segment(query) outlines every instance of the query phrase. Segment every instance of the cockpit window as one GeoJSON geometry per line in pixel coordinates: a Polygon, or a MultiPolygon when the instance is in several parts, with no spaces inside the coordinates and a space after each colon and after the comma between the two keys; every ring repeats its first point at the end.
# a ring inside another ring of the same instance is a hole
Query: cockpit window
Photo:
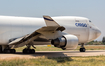
{"type": "Polygon", "coordinates": [[[91,20],[88,21],[91,22],[91,20]]]}

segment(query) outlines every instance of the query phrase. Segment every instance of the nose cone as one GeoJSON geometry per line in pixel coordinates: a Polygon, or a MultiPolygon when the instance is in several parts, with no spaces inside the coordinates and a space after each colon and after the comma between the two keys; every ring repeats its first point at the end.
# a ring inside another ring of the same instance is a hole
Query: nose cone
{"type": "Polygon", "coordinates": [[[99,30],[97,30],[97,37],[99,37],[101,35],[101,31],[99,30]]]}

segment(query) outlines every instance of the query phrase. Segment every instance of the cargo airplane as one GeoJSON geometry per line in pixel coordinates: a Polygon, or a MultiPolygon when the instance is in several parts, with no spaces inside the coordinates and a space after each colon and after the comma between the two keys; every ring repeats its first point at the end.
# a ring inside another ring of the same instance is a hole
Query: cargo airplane
{"type": "Polygon", "coordinates": [[[25,17],[7,16],[0,16],[0,53],[14,53],[16,52],[15,49],[16,48],[24,46],[26,46],[26,48],[24,48],[22,52],[25,53],[31,53],[31,54],[35,53],[35,50],[30,48],[31,46],[35,48],[35,45],[47,45],[51,44],[55,46],[56,47],[60,48],[64,50],[69,50],[76,49],[79,43],[80,45],[81,43],[80,52],[85,52],[86,48],[85,50],[84,44],[93,40],[100,36],[101,32],[96,26],[92,24],[92,23],[89,19],[84,17],[68,16],[59,16],[57,17],[43,16],[43,18],[39,18],[25,17]]]}

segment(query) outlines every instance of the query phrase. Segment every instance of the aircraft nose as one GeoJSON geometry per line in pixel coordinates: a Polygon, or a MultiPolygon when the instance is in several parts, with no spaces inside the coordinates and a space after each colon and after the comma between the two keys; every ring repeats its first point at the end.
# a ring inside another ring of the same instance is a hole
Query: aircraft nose
{"type": "Polygon", "coordinates": [[[101,35],[101,31],[99,30],[97,30],[97,37],[99,37],[101,35]]]}

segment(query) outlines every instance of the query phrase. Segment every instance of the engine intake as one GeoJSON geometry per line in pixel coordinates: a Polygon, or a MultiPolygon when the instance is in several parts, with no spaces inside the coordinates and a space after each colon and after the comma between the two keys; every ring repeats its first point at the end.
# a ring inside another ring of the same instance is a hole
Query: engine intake
{"type": "Polygon", "coordinates": [[[76,49],[76,48],[78,45],[78,38],[74,35],[63,35],[63,36],[58,38],[51,41],[51,45],[52,44],[56,47],[64,49],[62,50],[69,49],[67,50],[72,49],[76,49]]]}

